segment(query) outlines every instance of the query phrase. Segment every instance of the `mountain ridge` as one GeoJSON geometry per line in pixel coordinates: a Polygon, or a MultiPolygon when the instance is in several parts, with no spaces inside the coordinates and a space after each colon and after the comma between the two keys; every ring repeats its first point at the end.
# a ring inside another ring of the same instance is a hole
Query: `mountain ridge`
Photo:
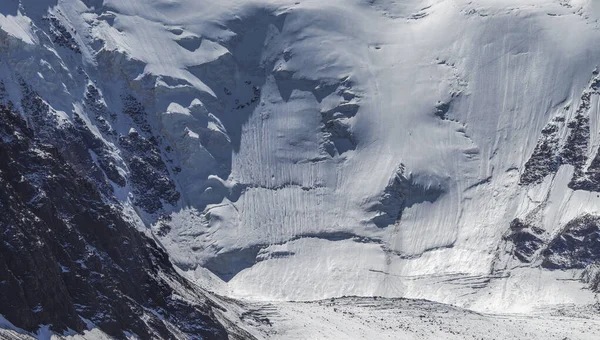
{"type": "MultiPolygon", "coordinates": [[[[425,299],[482,312],[528,312],[563,305],[586,306],[597,302],[600,257],[595,250],[600,234],[598,184],[598,59],[598,5],[586,0],[474,1],[331,1],[224,1],[218,4],[206,1],[10,0],[0,5],[0,72],[2,109],[8,138],[19,131],[37,148],[51,147],[53,164],[65,163],[70,178],[80,180],[105,212],[124,226],[117,232],[138,241],[137,250],[149,246],[161,265],[144,278],[157,287],[164,284],[159,271],[200,295],[218,293],[215,304],[229,305],[220,298],[256,301],[309,301],[347,296],[425,299]]],[[[212,314],[213,305],[190,304],[224,335],[239,316],[212,314]]],[[[45,321],[61,331],[68,327],[55,321],[2,315],[28,331],[45,321]]],[[[78,192],[67,199],[55,191],[50,201],[76,201],[87,194],[78,192]]],[[[86,326],[69,311],[70,328],[81,332],[86,326]]],[[[92,217],[74,221],[74,230],[85,230],[92,217]]],[[[16,160],[12,143],[5,142],[2,150],[16,160]]],[[[118,236],[102,249],[123,246],[118,236]]],[[[8,219],[1,225],[6,231],[14,224],[8,219]]],[[[110,222],[97,222],[97,233],[110,222]]],[[[158,290],[169,297],[172,287],[158,290]]],[[[18,182],[18,172],[5,183],[18,182]]],[[[18,212],[28,205],[13,205],[18,212]]],[[[134,334],[147,328],[139,324],[134,334]]],[[[25,162],[19,173],[28,171],[25,162]]]]}

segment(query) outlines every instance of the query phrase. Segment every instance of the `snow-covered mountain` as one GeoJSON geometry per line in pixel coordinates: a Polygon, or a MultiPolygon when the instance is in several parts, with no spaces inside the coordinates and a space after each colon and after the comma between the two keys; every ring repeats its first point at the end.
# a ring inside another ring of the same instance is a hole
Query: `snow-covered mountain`
{"type": "MultiPolygon", "coordinates": [[[[68,282],[76,266],[90,267],[90,254],[106,266],[128,271],[120,261],[149,248],[164,263],[158,266],[134,261],[126,265],[151,281],[149,291],[162,286],[163,297],[177,287],[195,298],[183,301],[205,315],[211,327],[245,338],[242,328],[229,329],[237,322],[233,299],[248,301],[301,301],[353,296],[426,299],[487,313],[528,313],[565,305],[585,306],[596,303],[600,284],[600,3],[591,0],[2,0],[0,4],[1,155],[11,161],[1,169],[2,183],[16,192],[0,197],[2,210],[18,212],[0,219],[0,268],[16,272],[13,286],[0,292],[32,289],[24,285],[31,270],[7,259],[33,256],[15,250],[15,227],[27,234],[28,226],[41,219],[58,243],[40,253],[52,252],[56,281],[79,287],[91,280],[82,273],[73,274],[77,283],[68,282]],[[105,222],[80,215],[81,211],[111,211],[105,222]],[[80,242],[77,249],[60,261],[59,246],[80,242]],[[214,311],[215,300],[230,305],[228,315],[214,311]],[[77,238],[78,231],[92,229],[77,238]]],[[[22,306],[23,313],[10,316],[0,303],[0,314],[13,324],[28,331],[52,322],[55,330],[84,329],[77,316],[115,334],[125,331],[145,337],[156,329],[146,318],[151,309],[169,328],[180,309],[137,295],[127,287],[118,291],[146,312],[134,323],[150,333],[141,335],[126,322],[112,328],[90,318],[98,298],[81,297],[67,287],[65,294],[77,301],[65,310],[64,319],[50,319],[44,308],[51,308],[31,293],[31,300],[11,303],[22,306]]],[[[91,271],[133,284],[140,276],[112,275],[104,267],[91,271]]],[[[26,250],[34,240],[51,245],[50,236],[24,236],[26,250]]],[[[177,324],[174,329],[194,337],[194,330],[177,324]]]]}

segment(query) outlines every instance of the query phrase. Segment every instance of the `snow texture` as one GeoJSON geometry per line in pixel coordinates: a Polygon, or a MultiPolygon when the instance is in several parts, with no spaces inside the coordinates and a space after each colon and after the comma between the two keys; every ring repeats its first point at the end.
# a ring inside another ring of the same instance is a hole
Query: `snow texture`
{"type": "Polygon", "coordinates": [[[583,216],[600,216],[597,173],[600,138],[598,72],[600,3],[590,0],[499,0],[317,1],[261,0],[233,1],[56,0],[9,2],[0,5],[0,74],[11,97],[32,121],[22,97],[25,82],[49,109],[47,118],[59,124],[84,125],[103,144],[91,159],[108,182],[107,196],[115,197],[126,215],[167,250],[173,263],[199,284],[236,298],[273,301],[312,300],[352,295],[427,299],[484,312],[528,312],[563,304],[594,304],[599,272],[591,258],[574,266],[543,266],[566,227],[583,216]],[[46,24],[51,35],[41,33],[37,25],[46,24]]]}

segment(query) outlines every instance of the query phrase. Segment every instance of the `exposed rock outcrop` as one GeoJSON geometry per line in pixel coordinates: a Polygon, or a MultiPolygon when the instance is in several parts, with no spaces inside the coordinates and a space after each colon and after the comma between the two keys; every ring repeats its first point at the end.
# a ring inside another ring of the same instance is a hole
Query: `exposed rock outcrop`
{"type": "Polygon", "coordinates": [[[543,258],[542,266],[551,269],[582,269],[593,263],[600,261],[600,217],[587,214],[569,221],[557,235],[549,242],[547,247],[541,254],[543,258]]]}
{"type": "Polygon", "coordinates": [[[404,166],[400,165],[390,180],[383,194],[376,204],[370,207],[370,210],[379,212],[372,220],[380,228],[386,227],[395,223],[401,219],[404,209],[408,208],[416,204],[424,202],[434,202],[444,193],[444,189],[440,186],[436,187],[425,187],[414,182],[411,176],[406,174],[404,166]]]}
{"type": "Polygon", "coordinates": [[[227,338],[226,332],[213,315],[212,306],[199,290],[188,283],[175,272],[166,254],[153,242],[124,220],[119,209],[106,203],[97,184],[81,176],[66,162],[58,148],[41,142],[11,105],[0,105],[0,195],[0,291],[0,313],[16,326],[33,332],[42,324],[49,324],[54,331],[61,332],[69,329],[80,332],[87,328],[84,320],[88,320],[108,334],[118,339],[125,339],[124,331],[134,333],[142,339],[161,338],[174,338],[174,328],[192,338],[227,338]]]}

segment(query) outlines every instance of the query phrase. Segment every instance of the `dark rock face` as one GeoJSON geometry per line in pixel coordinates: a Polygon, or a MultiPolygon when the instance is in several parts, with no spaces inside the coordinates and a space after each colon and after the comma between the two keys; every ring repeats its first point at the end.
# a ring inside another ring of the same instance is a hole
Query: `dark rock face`
{"type": "Polygon", "coordinates": [[[441,119],[446,120],[447,118],[448,112],[450,111],[451,107],[451,103],[449,102],[438,102],[435,107],[435,110],[434,114],[441,119]]]}
{"type": "Polygon", "coordinates": [[[63,47],[71,50],[80,55],[81,51],[73,36],[63,25],[56,17],[52,16],[47,16],[42,19],[48,23],[48,31],[52,39],[53,43],[63,47]]]}
{"type": "Polygon", "coordinates": [[[522,262],[528,263],[531,262],[533,254],[542,247],[544,243],[542,239],[538,236],[543,232],[541,230],[524,222],[519,219],[514,219],[510,225],[510,233],[504,237],[504,240],[513,243],[515,247],[512,254],[522,262]]]}
{"type": "Polygon", "coordinates": [[[359,107],[356,96],[352,91],[352,84],[346,79],[342,79],[338,84],[326,86],[321,84],[315,85],[313,91],[318,100],[322,100],[322,96],[329,93],[328,87],[332,89],[337,89],[337,94],[344,100],[336,107],[327,111],[321,112],[322,120],[321,130],[323,134],[321,145],[322,150],[331,156],[340,155],[350,150],[355,150],[358,144],[349,123],[349,118],[353,117],[358,113],[359,107]]]}
{"type": "Polygon", "coordinates": [[[84,102],[87,110],[90,114],[90,116],[94,115],[98,127],[101,132],[107,135],[114,136],[117,134],[112,128],[109,121],[116,121],[117,115],[109,111],[105,104],[102,100],[102,96],[99,90],[93,84],[89,84],[86,89],[85,98],[84,102]]]}
{"type": "Polygon", "coordinates": [[[127,153],[126,158],[131,174],[131,181],[133,185],[133,191],[136,197],[134,203],[149,213],[154,213],[160,210],[165,202],[174,205],[180,199],[180,194],[171,178],[167,167],[162,158],[159,146],[160,141],[151,134],[152,129],[146,118],[147,114],[142,104],[130,94],[123,98],[124,106],[124,113],[129,116],[142,132],[131,129],[128,135],[119,137],[119,143],[127,153]]]}
{"type": "Polygon", "coordinates": [[[419,203],[436,201],[445,191],[442,187],[438,187],[426,188],[413,182],[412,178],[406,176],[404,172],[404,166],[401,165],[391,179],[380,200],[369,209],[380,213],[372,220],[379,228],[383,228],[393,224],[397,221],[401,219],[404,209],[419,203]]]}
{"type": "Polygon", "coordinates": [[[169,175],[167,167],[161,157],[160,152],[157,146],[133,129],[127,136],[120,136],[119,143],[125,150],[129,152],[127,159],[131,175],[131,180],[136,199],[135,204],[141,207],[146,211],[150,213],[156,212],[162,208],[162,201],[174,204],[179,200],[180,195],[169,175]]]}
{"type": "Polygon", "coordinates": [[[33,90],[22,81],[21,87],[23,95],[21,102],[23,109],[29,118],[29,124],[40,141],[47,144],[56,145],[60,153],[80,175],[92,178],[104,194],[112,194],[112,187],[105,181],[105,176],[119,186],[124,186],[126,182],[125,178],[121,175],[115,165],[116,161],[107,147],[99,138],[90,131],[78,114],[73,113],[74,124],[57,124],[56,112],[33,90]],[[92,158],[91,151],[96,157],[96,161],[92,158]]]}
{"type": "Polygon", "coordinates": [[[526,163],[520,178],[520,184],[525,185],[539,183],[548,175],[556,173],[560,165],[567,164],[575,166],[573,176],[568,186],[574,190],[600,191],[600,151],[594,158],[587,170],[585,168],[590,140],[589,112],[591,108],[592,96],[600,96],[600,78],[597,71],[594,71],[592,79],[588,87],[583,92],[574,117],[566,126],[569,131],[565,144],[560,147],[559,132],[564,126],[564,117],[560,116],[556,117],[544,128],[531,157],[526,163]]]}
{"type": "MultiPolygon", "coordinates": [[[[565,125],[565,119],[562,113],[545,126],[530,159],[526,163],[518,184],[525,185],[540,183],[545,177],[556,173],[561,165],[568,164],[574,167],[573,175],[568,185],[570,189],[596,192],[600,192],[600,149],[586,168],[590,143],[590,113],[593,96],[600,96],[600,73],[595,69],[589,85],[583,92],[573,118],[565,125]],[[568,128],[567,138],[562,143],[558,134],[568,128]]],[[[600,291],[600,217],[587,214],[576,218],[567,223],[557,235],[551,237],[541,230],[518,219],[512,221],[509,233],[503,238],[514,245],[513,255],[521,262],[526,263],[541,260],[541,267],[548,269],[584,269],[581,278],[593,291],[600,291]]]]}
{"type": "Polygon", "coordinates": [[[583,272],[581,278],[584,283],[588,284],[589,288],[590,289],[596,292],[600,292],[600,262],[589,265],[583,272]]]}
{"type": "Polygon", "coordinates": [[[524,263],[532,263],[535,257],[535,263],[541,263],[542,268],[554,270],[583,269],[581,280],[587,284],[593,291],[599,291],[600,287],[600,216],[586,214],[570,221],[563,227],[561,231],[551,237],[542,230],[519,219],[513,220],[510,225],[510,232],[503,238],[514,245],[513,254],[518,260],[524,263]]]}
{"type": "MultiPolygon", "coordinates": [[[[212,307],[198,289],[192,286],[175,272],[166,255],[154,242],[143,235],[121,217],[119,206],[109,205],[103,197],[102,190],[94,180],[80,175],[63,156],[61,149],[43,142],[44,128],[30,129],[10,103],[0,104],[0,255],[0,313],[17,326],[30,331],[36,330],[41,324],[51,324],[52,329],[59,332],[71,329],[80,332],[87,328],[82,318],[89,320],[108,334],[118,339],[124,338],[123,330],[134,333],[142,339],[159,338],[175,338],[174,328],[192,338],[226,338],[227,334],[212,314],[212,307]],[[180,298],[181,292],[175,293],[175,289],[186,291],[187,299],[180,298]],[[36,135],[36,130],[42,131],[42,139],[36,135]]],[[[26,99],[35,119],[43,119],[49,112],[41,99],[34,97],[26,99]]]]}
{"type": "Polygon", "coordinates": [[[547,247],[542,253],[543,259],[542,266],[551,269],[582,269],[592,264],[600,261],[600,217],[591,215],[584,215],[570,221],[565,225],[563,230],[550,241],[547,247]]]}
{"type": "Polygon", "coordinates": [[[589,119],[588,117],[578,113],[572,121],[567,125],[571,130],[561,154],[564,164],[572,164],[575,168],[572,180],[569,184],[569,187],[575,189],[580,185],[576,184],[582,180],[583,174],[583,168],[587,159],[587,154],[590,134],[589,119]]]}
{"type": "Polygon", "coordinates": [[[528,185],[526,184],[540,183],[546,176],[556,172],[561,164],[561,160],[559,154],[559,142],[558,133],[559,129],[564,123],[564,118],[560,117],[555,117],[542,131],[542,135],[539,139],[532,155],[525,165],[525,169],[521,175],[520,180],[520,184],[528,185]]]}
{"type": "Polygon", "coordinates": [[[588,91],[581,98],[582,102],[579,109],[576,119],[573,123],[574,127],[565,146],[565,151],[563,152],[568,158],[575,167],[575,171],[569,187],[575,190],[600,191],[600,149],[596,154],[586,171],[584,171],[584,167],[587,160],[586,154],[590,135],[589,118],[580,118],[581,112],[588,111],[591,106],[591,95],[600,95],[600,78],[596,72],[596,76],[593,80],[588,91]],[[575,152],[568,152],[571,148],[575,152]]]}
{"type": "Polygon", "coordinates": [[[598,192],[600,191],[600,152],[598,152],[592,161],[590,165],[587,170],[583,173],[579,172],[577,178],[574,177],[573,181],[569,185],[572,189],[577,190],[593,191],[598,192]]]}

